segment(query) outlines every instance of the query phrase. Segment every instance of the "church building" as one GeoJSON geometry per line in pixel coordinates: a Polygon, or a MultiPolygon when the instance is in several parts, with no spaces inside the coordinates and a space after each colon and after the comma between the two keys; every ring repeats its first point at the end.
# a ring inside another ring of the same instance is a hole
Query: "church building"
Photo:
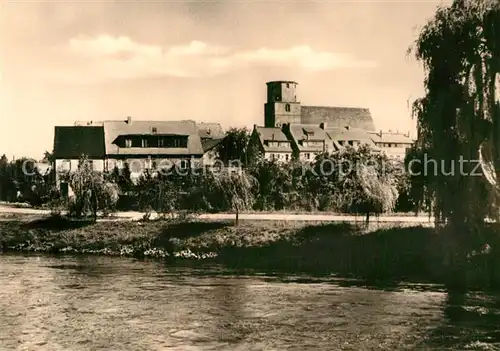
{"type": "Polygon", "coordinates": [[[356,147],[363,144],[368,144],[378,151],[393,146],[403,148],[403,155],[397,152],[398,158],[404,157],[404,149],[414,142],[406,135],[398,134],[398,143],[382,143],[380,139],[384,139],[381,132],[377,133],[370,111],[366,108],[315,106],[302,105],[297,96],[297,82],[291,81],[272,81],[267,83],[267,99],[264,109],[264,126],[255,125],[250,140],[249,149],[252,157],[258,156],[285,162],[292,159],[299,159],[305,161],[313,161],[317,155],[326,152],[330,153],[346,146],[356,147]]]}

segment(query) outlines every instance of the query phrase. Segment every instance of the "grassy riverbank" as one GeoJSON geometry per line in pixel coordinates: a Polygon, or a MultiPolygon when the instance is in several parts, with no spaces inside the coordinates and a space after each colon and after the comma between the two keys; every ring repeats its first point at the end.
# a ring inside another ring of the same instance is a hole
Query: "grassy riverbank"
{"type": "Polygon", "coordinates": [[[403,222],[393,223],[382,223],[372,222],[368,228],[353,224],[303,221],[241,221],[239,226],[234,226],[233,221],[183,220],[97,222],[75,221],[57,217],[13,217],[0,220],[0,242],[4,251],[11,251],[82,254],[98,254],[155,258],[208,260],[241,269],[256,269],[268,271],[331,273],[367,279],[430,282],[442,282],[444,272],[439,238],[434,229],[403,222]]]}
{"type": "Polygon", "coordinates": [[[4,251],[122,255],[129,256],[172,257],[196,259],[210,259],[237,267],[334,272],[358,276],[405,279],[428,277],[437,254],[433,228],[412,227],[404,223],[392,224],[372,223],[369,229],[343,223],[324,223],[272,221],[242,221],[236,228],[231,221],[178,221],[112,222],[99,222],[73,221],[55,217],[30,218],[14,217],[0,222],[0,240],[4,251]]]}

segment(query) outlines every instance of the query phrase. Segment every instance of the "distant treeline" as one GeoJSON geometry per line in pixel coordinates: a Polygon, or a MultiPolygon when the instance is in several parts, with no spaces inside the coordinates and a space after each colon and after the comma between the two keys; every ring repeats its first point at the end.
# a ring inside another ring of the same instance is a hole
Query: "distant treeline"
{"type": "MultiPolygon", "coordinates": [[[[349,148],[329,154],[319,155],[313,163],[296,162],[282,163],[260,159],[245,163],[244,167],[236,169],[229,167],[196,169],[186,172],[144,173],[136,182],[132,181],[129,168],[115,169],[109,174],[102,174],[93,170],[86,157],[82,157],[78,171],[61,176],[70,185],[74,195],[65,200],[55,186],[53,174],[43,175],[36,173],[27,177],[21,169],[23,160],[12,162],[3,159],[0,166],[1,198],[8,201],[24,201],[36,206],[45,205],[50,207],[56,212],[67,210],[76,217],[88,215],[96,216],[98,212],[108,213],[118,210],[154,211],[165,214],[182,211],[197,212],[238,212],[251,210],[262,211],[325,211],[347,213],[358,213],[366,216],[394,211],[403,212],[417,211],[416,204],[412,199],[411,182],[402,162],[390,160],[383,154],[375,151],[366,146],[358,149],[349,148]]],[[[219,157],[227,162],[234,158],[220,150],[219,157]]],[[[248,133],[243,133],[239,130],[237,136],[248,137],[248,133]]],[[[232,150],[232,155],[243,155],[232,150]]],[[[246,145],[243,141],[233,144],[246,145]]],[[[222,146],[227,150],[229,142],[222,146]]]]}

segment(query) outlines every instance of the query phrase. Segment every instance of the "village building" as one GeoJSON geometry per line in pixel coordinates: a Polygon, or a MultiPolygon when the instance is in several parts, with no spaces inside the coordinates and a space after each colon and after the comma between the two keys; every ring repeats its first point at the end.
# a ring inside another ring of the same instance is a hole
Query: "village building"
{"type": "Polygon", "coordinates": [[[213,166],[217,160],[217,156],[216,147],[220,144],[222,140],[225,136],[222,126],[218,123],[197,123],[198,133],[200,137],[203,150],[203,164],[207,166],[213,166]]]}
{"type": "Polygon", "coordinates": [[[389,131],[385,133],[381,131],[377,133],[370,133],[370,136],[376,146],[382,150],[390,157],[395,159],[404,160],[405,157],[409,149],[414,144],[414,140],[411,139],[409,134],[401,134],[403,133],[389,131]]]}
{"type": "Polygon", "coordinates": [[[273,160],[287,162],[292,159],[293,150],[290,141],[280,127],[272,127],[268,128],[255,125],[249,141],[249,159],[255,159],[262,158],[269,161],[273,160]]]}
{"type": "Polygon", "coordinates": [[[334,147],[327,133],[323,129],[316,125],[298,124],[285,124],[283,127],[286,133],[290,138],[293,150],[294,159],[305,161],[313,161],[317,155],[327,152],[331,152],[334,151],[334,147]]]}
{"type": "Polygon", "coordinates": [[[260,150],[266,160],[275,158],[285,161],[288,154],[292,153],[292,158],[304,161],[313,161],[317,155],[325,152],[330,153],[347,146],[356,147],[365,144],[370,146],[375,150],[385,152],[391,157],[404,158],[407,147],[413,143],[409,136],[395,133],[383,134],[379,137],[369,109],[363,108],[316,106],[305,106],[297,99],[296,82],[292,81],[275,81],[267,83],[267,99],[264,109],[264,126],[255,126],[249,142],[249,150],[255,149],[260,150]],[[274,141],[269,137],[278,137],[284,140],[274,141]],[[278,149],[273,148],[278,144],[283,146],[278,149]],[[289,143],[284,142],[286,137],[289,143]]]}
{"type": "Polygon", "coordinates": [[[94,170],[104,172],[111,171],[116,167],[120,169],[128,164],[132,173],[132,178],[137,178],[147,169],[153,171],[161,168],[174,166],[183,169],[188,168],[194,163],[210,165],[215,157],[213,153],[215,148],[225,135],[219,124],[198,124],[193,120],[171,121],[134,121],[130,117],[122,121],[105,121],[81,123],[77,122],[74,126],[55,126],[54,150],[56,181],[59,185],[59,174],[76,170],[81,156],[86,155],[91,162],[94,170]]]}

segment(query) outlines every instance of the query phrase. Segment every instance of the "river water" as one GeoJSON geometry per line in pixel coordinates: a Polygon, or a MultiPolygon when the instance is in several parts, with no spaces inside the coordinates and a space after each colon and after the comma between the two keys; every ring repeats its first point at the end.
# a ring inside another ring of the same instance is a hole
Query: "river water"
{"type": "Polygon", "coordinates": [[[120,258],[98,257],[62,257],[10,255],[0,255],[0,350],[284,350],[332,350],[471,349],[498,350],[500,343],[500,297],[483,293],[451,295],[437,286],[400,285],[389,288],[369,288],[358,282],[337,279],[250,273],[238,274],[219,266],[193,267],[167,265],[163,263],[120,258]]]}

